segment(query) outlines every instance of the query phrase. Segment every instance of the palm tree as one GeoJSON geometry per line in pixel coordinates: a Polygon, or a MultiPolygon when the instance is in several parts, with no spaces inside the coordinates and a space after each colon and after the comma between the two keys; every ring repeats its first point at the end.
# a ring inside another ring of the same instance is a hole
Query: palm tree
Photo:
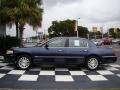
{"type": "Polygon", "coordinates": [[[32,28],[34,29],[38,27],[41,27],[42,16],[43,10],[40,6],[42,5],[41,0],[0,0],[1,2],[0,13],[1,21],[0,19],[0,24],[7,24],[11,26],[13,24],[17,25],[16,26],[16,34],[18,38],[18,31],[20,34],[20,40],[22,41],[23,34],[24,28],[25,25],[28,24],[34,27],[32,28]]]}

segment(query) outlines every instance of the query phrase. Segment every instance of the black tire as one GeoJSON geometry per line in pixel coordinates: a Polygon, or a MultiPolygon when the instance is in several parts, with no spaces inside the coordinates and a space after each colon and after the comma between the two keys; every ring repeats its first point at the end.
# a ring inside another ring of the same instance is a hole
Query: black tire
{"type": "Polygon", "coordinates": [[[91,70],[95,70],[99,67],[100,63],[100,61],[99,57],[93,56],[91,56],[87,58],[86,61],[85,66],[86,64],[87,69],[91,70]],[[92,67],[92,60],[94,63],[92,67]],[[91,64],[91,65],[90,66],[90,64],[91,64]],[[95,64],[95,65],[94,66],[94,64],[95,64]],[[93,69],[93,67],[94,67],[94,68],[93,69]]]}
{"type": "Polygon", "coordinates": [[[119,44],[120,46],[120,41],[119,44]]]}
{"type": "Polygon", "coordinates": [[[32,60],[30,56],[26,55],[21,55],[17,57],[16,66],[18,69],[25,70],[29,69],[32,65],[32,60]],[[21,59],[25,58],[24,59],[24,60],[21,59]],[[26,63],[26,67],[25,65],[26,63]],[[25,61],[25,59],[26,59],[26,60],[25,61]]]}

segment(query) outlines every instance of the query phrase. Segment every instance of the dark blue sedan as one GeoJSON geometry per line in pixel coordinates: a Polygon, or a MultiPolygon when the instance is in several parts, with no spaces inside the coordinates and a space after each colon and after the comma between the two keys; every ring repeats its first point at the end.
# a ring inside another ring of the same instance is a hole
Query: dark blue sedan
{"type": "Polygon", "coordinates": [[[22,69],[29,69],[32,65],[36,63],[43,64],[78,64],[84,64],[88,69],[93,70],[97,69],[98,68],[100,64],[111,63],[112,63],[116,62],[117,58],[115,54],[115,52],[113,48],[106,48],[98,47],[92,42],[86,39],[74,37],[58,37],[60,38],[55,38],[51,39],[47,42],[42,44],[38,44],[37,46],[32,47],[16,48],[12,48],[12,49],[7,51],[6,60],[9,60],[9,62],[13,62],[16,66],[17,68],[22,69]]]}

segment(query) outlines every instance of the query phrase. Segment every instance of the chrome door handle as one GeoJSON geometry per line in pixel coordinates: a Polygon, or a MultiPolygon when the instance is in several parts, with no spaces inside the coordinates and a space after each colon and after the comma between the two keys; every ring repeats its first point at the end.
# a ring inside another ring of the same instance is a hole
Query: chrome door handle
{"type": "Polygon", "coordinates": [[[79,51],[82,52],[82,50],[79,51]]]}
{"type": "Polygon", "coordinates": [[[88,50],[83,50],[84,52],[88,52],[88,50]]]}
{"type": "Polygon", "coordinates": [[[64,50],[58,50],[58,52],[62,52],[64,50]]]}

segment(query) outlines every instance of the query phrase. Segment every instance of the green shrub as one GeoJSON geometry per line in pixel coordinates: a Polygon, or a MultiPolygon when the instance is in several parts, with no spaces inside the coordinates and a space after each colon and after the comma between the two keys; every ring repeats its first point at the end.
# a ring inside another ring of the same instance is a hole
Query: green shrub
{"type": "Polygon", "coordinates": [[[1,54],[5,54],[6,50],[10,49],[10,48],[18,46],[19,44],[18,45],[19,39],[18,41],[16,37],[12,37],[8,36],[6,37],[0,37],[0,52],[1,54]]]}

